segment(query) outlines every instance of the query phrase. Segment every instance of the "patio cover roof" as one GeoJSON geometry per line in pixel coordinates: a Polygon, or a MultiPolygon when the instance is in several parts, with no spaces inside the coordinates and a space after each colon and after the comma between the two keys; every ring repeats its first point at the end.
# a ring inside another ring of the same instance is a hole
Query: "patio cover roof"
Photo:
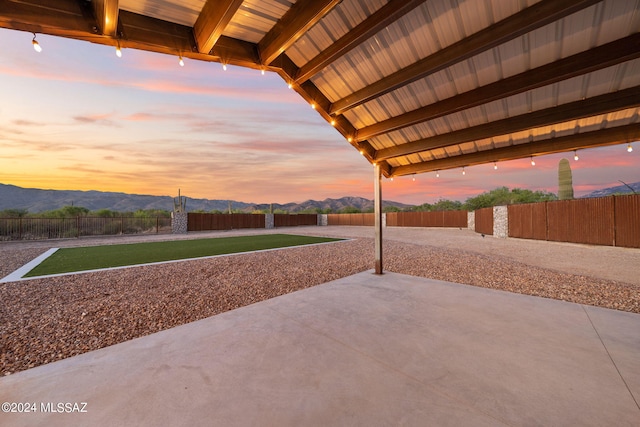
{"type": "Polygon", "coordinates": [[[606,145],[623,144],[640,139],[640,0],[179,0],[0,0],[0,27],[112,45],[277,72],[288,83],[355,147],[387,177],[432,171],[606,145]]]}

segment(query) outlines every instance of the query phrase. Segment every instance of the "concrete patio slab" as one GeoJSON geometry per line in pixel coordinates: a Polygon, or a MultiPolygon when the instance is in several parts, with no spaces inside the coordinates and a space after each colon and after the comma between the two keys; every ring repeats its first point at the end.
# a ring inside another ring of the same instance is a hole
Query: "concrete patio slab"
{"type": "Polygon", "coordinates": [[[365,272],[189,324],[12,375],[0,379],[0,402],[35,403],[36,413],[0,413],[1,425],[91,425],[190,425],[222,426],[433,425],[594,425],[637,426],[640,419],[640,315],[390,273],[379,276],[365,272]],[[52,413],[59,403],[75,403],[87,412],[52,413]]]}

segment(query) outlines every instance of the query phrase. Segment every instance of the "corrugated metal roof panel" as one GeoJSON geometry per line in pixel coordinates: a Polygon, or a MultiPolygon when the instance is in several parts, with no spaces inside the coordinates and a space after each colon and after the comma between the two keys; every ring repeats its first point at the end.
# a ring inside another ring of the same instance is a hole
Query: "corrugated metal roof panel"
{"type": "Polygon", "coordinates": [[[371,0],[367,1],[359,0],[345,0],[337,6],[325,17],[293,45],[286,52],[290,59],[299,67],[301,67],[321,52],[326,49],[334,42],[358,25],[381,7],[386,4],[386,0],[371,0]]]}
{"type": "Polygon", "coordinates": [[[154,18],[187,26],[193,26],[205,4],[206,0],[192,0],[178,1],[156,0],[120,0],[118,4],[119,9],[143,15],[149,16],[154,18]]]}
{"type": "Polygon", "coordinates": [[[295,0],[245,0],[236,13],[229,24],[225,29],[223,35],[254,43],[258,43],[275,24],[291,7],[295,2],[295,0]]]}

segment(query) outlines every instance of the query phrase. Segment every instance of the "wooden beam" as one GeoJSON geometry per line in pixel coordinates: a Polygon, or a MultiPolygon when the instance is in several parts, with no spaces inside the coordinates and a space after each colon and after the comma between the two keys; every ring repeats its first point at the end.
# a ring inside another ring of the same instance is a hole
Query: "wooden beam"
{"type": "Polygon", "coordinates": [[[382,207],[382,195],[381,172],[380,165],[374,163],[374,207],[375,251],[375,263],[374,268],[375,274],[383,274],[383,227],[382,216],[383,212],[382,207]]]}
{"type": "Polygon", "coordinates": [[[366,140],[376,136],[467,109],[564,80],[580,75],[589,73],[640,57],[640,32],[630,36],[534,69],[522,73],[432,104],[360,129],[357,133],[357,140],[366,140]]]}
{"type": "Polygon", "coordinates": [[[399,176],[443,170],[508,160],[512,160],[529,157],[596,147],[622,144],[626,144],[640,139],[640,124],[633,124],[613,128],[582,133],[521,144],[473,153],[392,168],[391,176],[399,176]]]}
{"type": "Polygon", "coordinates": [[[243,0],[207,0],[196,21],[193,28],[194,35],[199,53],[209,53],[212,49],[235,14],[243,2],[243,0]]]}
{"type": "Polygon", "coordinates": [[[344,55],[357,46],[373,36],[396,20],[408,13],[426,1],[427,0],[392,0],[367,18],[312,59],[308,63],[301,67],[295,78],[296,83],[300,84],[308,80],[314,75],[340,57],[344,55]]]}
{"type": "Polygon", "coordinates": [[[96,35],[98,31],[92,9],[86,10],[81,2],[74,0],[51,0],[47,2],[41,2],[33,1],[29,2],[6,0],[0,0],[0,27],[10,29],[38,33],[57,35],[65,37],[96,35]]]}
{"type": "Polygon", "coordinates": [[[260,54],[263,65],[268,65],[293,44],[307,31],[320,20],[334,7],[343,0],[298,0],[284,15],[264,37],[258,44],[260,54]]]}
{"type": "Polygon", "coordinates": [[[329,113],[333,115],[342,114],[348,110],[410,83],[430,75],[529,32],[553,22],[599,2],[601,0],[543,0],[526,9],[451,45],[356,92],[335,102],[330,109],[329,113]]]}
{"type": "MultiPolygon", "coordinates": [[[[257,69],[265,68],[260,63],[255,44],[223,36],[220,37],[211,54],[202,54],[197,50],[192,27],[185,26],[121,10],[118,17],[119,28],[123,31],[119,42],[121,47],[161,53],[199,60],[220,62],[257,69]]],[[[79,2],[75,0],[22,1],[0,0],[0,27],[16,30],[40,33],[86,41],[98,44],[115,46],[117,42],[115,37],[102,35],[96,24],[94,11],[88,2],[88,10],[84,9],[85,2],[79,2]]],[[[275,71],[276,67],[270,65],[270,69],[275,71]]]]}
{"type": "Polygon", "coordinates": [[[589,98],[534,112],[508,118],[419,140],[405,143],[400,145],[382,149],[377,151],[374,160],[386,160],[433,149],[440,148],[492,137],[526,130],[584,118],[640,106],[640,86],[589,98]]]}
{"type": "Polygon", "coordinates": [[[96,19],[98,28],[102,35],[113,37],[115,37],[117,33],[119,9],[119,0],[93,0],[91,2],[96,19]]]}

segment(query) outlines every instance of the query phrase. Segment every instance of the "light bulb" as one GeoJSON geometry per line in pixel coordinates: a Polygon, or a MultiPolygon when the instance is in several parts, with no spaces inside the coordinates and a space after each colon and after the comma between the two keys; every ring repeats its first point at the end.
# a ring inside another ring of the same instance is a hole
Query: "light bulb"
{"type": "Polygon", "coordinates": [[[497,170],[498,168],[497,164],[498,163],[494,162],[494,170],[497,170]]]}
{"type": "Polygon", "coordinates": [[[579,160],[579,156],[578,156],[576,151],[574,151],[574,160],[577,161],[579,160]]]}
{"type": "Polygon", "coordinates": [[[42,47],[41,47],[36,39],[36,34],[34,33],[33,32],[34,36],[32,42],[33,47],[35,51],[39,53],[42,51],[42,47]]]}
{"type": "Polygon", "coordinates": [[[311,104],[312,109],[316,110],[314,109],[316,109],[316,104],[314,103],[311,104]]]}
{"type": "Polygon", "coordinates": [[[182,68],[184,66],[184,62],[182,57],[180,55],[179,60],[179,64],[182,68]]]}
{"type": "Polygon", "coordinates": [[[261,74],[264,75],[265,75],[265,70],[263,69],[261,69],[261,74]]]}
{"type": "Polygon", "coordinates": [[[291,89],[292,89],[293,85],[292,83],[288,83],[288,88],[291,89]]]}
{"type": "Polygon", "coordinates": [[[466,175],[466,172],[464,166],[462,170],[462,175],[466,175]]]}
{"type": "Polygon", "coordinates": [[[122,54],[120,46],[119,41],[117,41],[116,54],[116,56],[120,58],[121,56],[122,58],[122,54]]]}
{"type": "Polygon", "coordinates": [[[347,140],[350,144],[353,140],[353,138],[352,137],[348,137],[347,140]]]}
{"type": "Polygon", "coordinates": [[[440,175],[438,171],[436,171],[436,178],[439,178],[440,175]]]}
{"type": "Polygon", "coordinates": [[[335,120],[331,120],[331,125],[334,126],[336,125],[336,121],[335,120]]]}
{"type": "Polygon", "coordinates": [[[416,179],[414,175],[412,178],[413,183],[414,182],[415,182],[416,179]]]}
{"type": "Polygon", "coordinates": [[[535,166],[536,163],[535,162],[532,157],[531,159],[531,165],[534,166],[535,166]]]}
{"type": "Polygon", "coordinates": [[[627,149],[628,152],[632,152],[633,150],[632,146],[629,142],[627,149]]]}
{"type": "Polygon", "coordinates": [[[227,69],[227,65],[223,63],[223,70],[226,71],[227,69]]]}

